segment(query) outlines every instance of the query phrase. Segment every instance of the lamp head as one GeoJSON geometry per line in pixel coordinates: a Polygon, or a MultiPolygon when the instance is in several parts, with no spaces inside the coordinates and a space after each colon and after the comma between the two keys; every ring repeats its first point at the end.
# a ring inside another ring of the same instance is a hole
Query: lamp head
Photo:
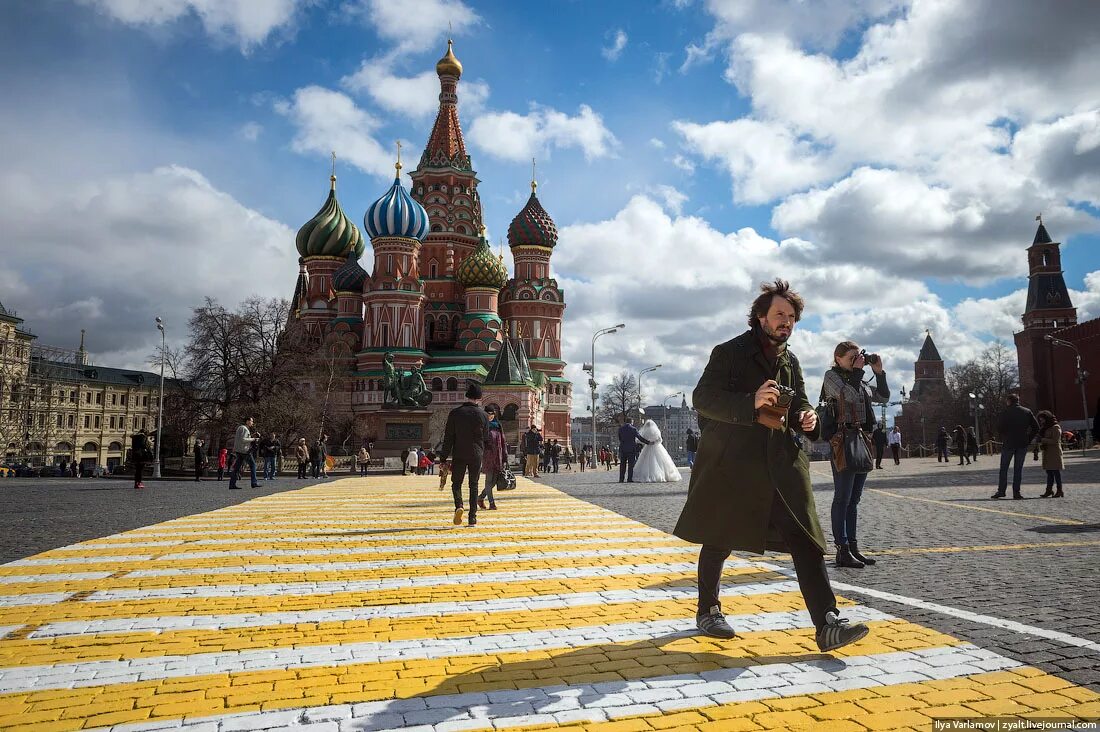
{"type": "Polygon", "coordinates": [[[971,399],[975,399],[977,398],[975,394],[971,392],[972,393],[968,393],[968,397],[971,399]]]}
{"type": "Polygon", "coordinates": [[[1044,336],[1044,339],[1049,341],[1053,341],[1054,339],[1053,335],[1049,334],[1048,334],[1044,336]]]}
{"type": "Polygon", "coordinates": [[[160,324],[163,322],[161,318],[158,316],[154,318],[156,323],[160,324]]]}
{"type": "Polygon", "coordinates": [[[625,324],[619,324],[614,327],[620,329],[625,328],[625,324]]]}

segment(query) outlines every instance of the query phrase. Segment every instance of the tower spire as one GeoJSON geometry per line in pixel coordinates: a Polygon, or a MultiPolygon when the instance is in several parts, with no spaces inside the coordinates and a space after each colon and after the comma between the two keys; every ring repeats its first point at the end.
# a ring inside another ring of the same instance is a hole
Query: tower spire
{"type": "Polygon", "coordinates": [[[397,172],[398,178],[400,175],[400,170],[402,169],[401,158],[401,141],[397,139],[396,143],[397,153],[397,158],[395,166],[397,172]]]}
{"type": "Polygon", "coordinates": [[[335,170],[336,166],[336,155],[335,150],[331,152],[332,169],[330,177],[331,190],[335,190],[336,178],[335,170]]]}
{"type": "Polygon", "coordinates": [[[532,194],[535,194],[538,186],[537,182],[536,173],[536,161],[534,157],[532,159],[532,177],[531,184],[532,194]]]}

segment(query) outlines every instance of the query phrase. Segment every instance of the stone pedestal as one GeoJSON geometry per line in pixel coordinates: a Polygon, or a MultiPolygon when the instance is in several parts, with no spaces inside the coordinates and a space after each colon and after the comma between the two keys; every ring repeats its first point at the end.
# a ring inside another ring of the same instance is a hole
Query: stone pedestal
{"type": "Polygon", "coordinates": [[[429,429],[430,409],[384,409],[371,415],[377,422],[378,430],[371,454],[375,458],[399,456],[402,451],[414,446],[431,449],[429,429]]]}

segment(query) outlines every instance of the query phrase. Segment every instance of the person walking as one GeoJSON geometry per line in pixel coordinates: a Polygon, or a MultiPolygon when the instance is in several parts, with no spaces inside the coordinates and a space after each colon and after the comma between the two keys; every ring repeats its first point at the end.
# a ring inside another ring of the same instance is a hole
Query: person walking
{"type": "Polygon", "coordinates": [[[695,468],[691,474],[687,500],[673,533],[686,541],[701,545],[698,562],[698,587],[697,626],[708,636],[731,639],[736,635],[723,616],[719,598],[723,563],[733,550],[763,554],[766,550],[790,552],[800,588],[816,631],[815,640],[820,651],[831,651],[867,636],[868,626],[842,619],[830,584],[825,561],[826,543],[817,518],[807,460],[797,445],[798,434],[813,440],[820,435],[817,416],[807,399],[802,371],[787,342],[803,310],[803,300],[785,282],[777,280],[774,285],[765,285],[749,311],[749,331],[713,348],[709,361],[693,393],[693,403],[700,416],[701,437],[695,468]],[[782,424],[777,430],[760,423],[763,408],[777,409],[781,386],[793,392],[782,424]]]}
{"type": "MultiPolygon", "coordinates": [[[[888,403],[890,394],[881,357],[874,354],[868,354],[852,341],[843,341],[834,348],[834,365],[823,377],[822,395],[836,408],[837,429],[870,431],[874,424],[873,403],[888,403]],[[874,389],[863,381],[864,367],[869,362],[874,376],[874,389]]],[[[832,533],[836,550],[836,567],[862,568],[877,563],[860,552],[857,541],[858,507],[868,474],[850,467],[840,470],[833,457],[830,461],[834,485],[834,492],[831,510],[832,533]]]]}
{"type": "Polygon", "coordinates": [[[974,426],[971,426],[966,428],[966,448],[968,459],[976,463],[978,455],[978,441],[974,426]]]}
{"type": "Polygon", "coordinates": [[[310,458],[310,452],[305,437],[300,437],[295,447],[295,457],[297,464],[297,479],[306,479],[310,458]]]}
{"type": "Polygon", "coordinates": [[[562,452],[562,448],[557,439],[552,439],[549,448],[549,455],[551,467],[553,473],[558,473],[562,452]]]}
{"type": "Polygon", "coordinates": [[[262,460],[261,476],[260,480],[265,481],[269,481],[269,469],[273,474],[274,468],[274,460],[273,443],[274,433],[270,433],[266,436],[263,436],[257,444],[257,448],[259,455],[262,460]]]}
{"type": "Polygon", "coordinates": [[[1042,453],[1042,466],[1047,475],[1046,491],[1039,497],[1043,498],[1054,497],[1064,497],[1061,472],[1064,468],[1061,438],[1061,427],[1053,413],[1048,410],[1041,410],[1037,416],[1039,427],[1039,447],[1042,453]],[[1058,492],[1053,492],[1056,484],[1058,492]]]}
{"type": "Polygon", "coordinates": [[[218,461],[217,480],[220,481],[224,478],[228,460],[228,449],[223,447],[219,450],[218,457],[218,461]]]}
{"type": "Polygon", "coordinates": [[[417,447],[411,447],[407,452],[403,469],[403,474],[416,475],[419,463],[419,453],[417,447]]]}
{"type": "Polygon", "coordinates": [[[365,445],[360,448],[360,449],[356,457],[359,469],[359,473],[361,477],[366,476],[370,459],[370,455],[365,445]]]}
{"type": "Polygon", "coordinates": [[[134,465],[134,489],[144,489],[145,485],[142,480],[145,468],[149,461],[153,460],[153,454],[148,436],[146,430],[142,427],[131,439],[131,459],[134,465]]]}
{"type": "Polygon", "coordinates": [[[633,473],[637,458],[639,449],[638,443],[651,444],[646,439],[642,438],[630,417],[624,417],[618,431],[619,449],[619,482],[634,482],[633,473]]]}
{"type": "Polygon", "coordinates": [[[1022,499],[1021,488],[1023,466],[1028,446],[1038,432],[1039,426],[1035,416],[1030,410],[1020,404],[1019,395],[1010,392],[1005,398],[1006,409],[1002,412],[998,424],[998,434],[1002,443],[1000,459],[998,491],[990,497],[997,500],[1006,497],[1009,463],[1013,465],[1013,499],[1022,499]]]}
{"type": "Polygon", "coordinates": [[[952,437],[959,459],[958,465],[964,465],[964,458],[966,466],[970,464],[967,446],[967,434],[965,429],[961,424],[957,424],[952,433],[952,437]]]}
{"type": "Polygon", "coordinates": [[[497,510],[493,493],[497,479],[503,472],[507,464],[506,444],[501,424],[493,407],[486,407],[489,428],[488,439],[483,458],[482,471],[485,477],[485,487],[478,496],[477,503],[479,508],[486,509],[486,501],[488,501],[488,510],[497,510]]]}
{"type": "Polygon", "coordinates": [[[309,448],[309,460],[311,477],[317,479],[320,475],[320,442],[315,440],[309,448]]]}
{"type": "Polygon", "coordinates": [[[318,442],[318,450],[320,477],[328,478],[328,452],[327,441],[329,437],[327,434],[322,434],[321,438],[318,442]]]}
{"type": "Polygon", "coordinates": [[[400,455],[402,471],[402,475],[407,474],[409,454],[411,450],[408,447],[402,450],[400,455]]]}
{"type": "Polygon", "coordinates": [[[698,453],[699,438],[691,428],[687,428],[685,443],[685,449],[687,457],[687,462],[688,468],[693,468],[697,451],[698,453]]]}
{"type": "Polygon", "coordinates": [[[198,482],[205,476],[205,472],[208,462],[206,453],[204,440],[197,439],[194,446],[195,481],[198,482]]]}
{"type": "Polygon", "coordinates": [[[895,425],[891,431],[887,434],[887,442],[893,458],[895,465],[900,465],[900,452],[902,435],[899,427],[895,425]]]}
{"type": "Polygon", "coordinates": [[[875,456],[875,469],[882,469],[882,460],[885,454],[887,442],[887,437],[884,423],[877,423],[872,434],[872,442],[874,446],[875,456]]]}
{"type": "Polygon", "coordinates": [[[935,445],[937,453],[937,462],[941,462],[950,463],[948,451],[948,436],[946,428],[941,426],[938,433],[935,441],[935,445]]]}
{"type": "Polygon", "coordinates": [[[463,516],[463,505],[462,486],[464,479],[468,479],[470,504],[469,509],[468,526],[475,526],[478,503],[478,484],[485,452],[490,446],[490,425],[487,413],[477,405],[483,394],[480,384],[471,381],[465,393],[465,402],[451,411],[447,419],[441,456],[445,460],[453,456],[452,471],[452,492],[455,508],[453,520],[454,525],[461,525],[463,516]]]}
{"type": "Polygon", "coordinates": [[[234,437],[233,448],[236,458],[229,480],[229,489],[240,489],[237,484],[243,465],[247,462],[250,470],[251,488],[259,488],[256,471],[256,463],[252,451],[253,447],[260,439],[252,434],[252,428],[254,424],[253,418],[249,415],[237,429],[234,437]]]}
{"type": "Polygon", "coordinates": [[[543,439],[537,427],[531,423],[529,430],[523,434],[523,445],[525,461],[523,476],[527,477],[531,477],[535,478],[539,477],[538,466],[541,444],[543,439]]]}

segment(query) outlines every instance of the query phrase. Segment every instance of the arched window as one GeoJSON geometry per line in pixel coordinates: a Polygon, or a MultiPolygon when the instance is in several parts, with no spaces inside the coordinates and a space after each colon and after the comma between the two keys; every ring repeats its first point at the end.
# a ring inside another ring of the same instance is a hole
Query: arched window
{"type": "Polygon", "coordinates": [[[425,323],[425,327],[426,337],[428,341],[433,341],[435,337],[435,323],[434,319],[429,317],[425,323]]]}
{"type": "Polygon", "coordinates": [[[72,444],[67,442],[61,441],[63,442],[58,442],[55,446],[55,450],[58,452],[68,453],[72,452],[73,448],[72,444]]]}
{"type": "Polygon", "coordinates": [[[455,228],[457,228],[457,232],[464,235],[468,235],[470,233],[465,225],[460,224],[455,228]]]}
{"type": "Polygon", "coordinates": [[[434,232],[441,232],[443,231],[443,227],[439,224],[433,224],[431,227],[431,231],[434,232]]]}
{"type": "Polygon", "coordinates": [[[390,345],[389,328],[389,323],[382,323],[380,327],[380,333],[381,339],[380,346],[385,347],[390,345]]]}
{"type": "Polygon", "coordinates": [[[431,384],[431,391],[443,391],[443,382],[441,378],[436,377],[432,379],[431,384]]]}
{"type": "Polygon", "coordinates": [[[82,452],[98,452],[98,445],[94,442],[89,441],[83,445],[82,452]]]}
{"type": "Polygon", "coordinates": [[[458,386],[457,379],[452,377],[447,379],[446,386],[446,391],[457,391],[458,386]]]}
{"type": "Polygon", "coordinates": [[[433,259],[429,264],[429,278],[437,278],[438,274],[438,265],[437,261],[433,259]]]}
{"type": "Polygon", "coordinates": [[[517,419],[519,407],[515,404],[509,404],[504,409],[502,416],[504,421],[513,421],[517,419]]]}
{"type": "Polygon", "coordinates": [[[109,444],[108,450],[112,452],[120,452],[124,449],[121,443],[122,442],[114,441],[109,444]]]}

